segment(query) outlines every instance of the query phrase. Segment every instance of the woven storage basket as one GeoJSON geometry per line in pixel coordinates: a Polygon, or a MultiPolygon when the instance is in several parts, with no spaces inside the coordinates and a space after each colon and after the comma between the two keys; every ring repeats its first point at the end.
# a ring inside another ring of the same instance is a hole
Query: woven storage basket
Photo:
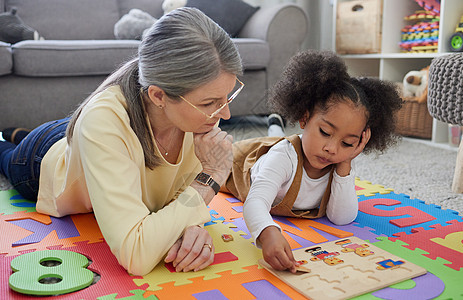
{"type": "Polygon", "coordinates": [[[426,102],[419,102],[413,99],[403,99],[405,100],[402,107],[399,111],[397,115],[397,123],[396,132],[401,135],[429,139],[432,137],[432,126],[433,120],[428,110],[426,102]]]}

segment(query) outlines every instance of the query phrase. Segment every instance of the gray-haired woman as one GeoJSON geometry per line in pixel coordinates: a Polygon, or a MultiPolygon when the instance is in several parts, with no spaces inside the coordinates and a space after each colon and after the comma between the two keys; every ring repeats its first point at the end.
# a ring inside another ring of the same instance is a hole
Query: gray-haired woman
{"type": "Polygon", "coordinates": [[[70,118],[47,123],[32,131],[17,145],[7,142],[0,142],[0,170],[20,193],[28,199],[37,200],[37,211],[57,217],[93,211],[105,239],[121,265],[134,275],[143,275],[151,271],[164,257],[166,262],[172,262],[177,271],[201,270],[213,262],[214,250],[212,238],[201,225],[210,220],[210,214],[206,206],[224,183],[232,165],[232,137],[217,127],[218,120],[231,117],[228,105],[236,96],[244,85],[235,77],[242,72],[241,60],[234,44],[220,27],[197,9],[181,8],[164,16],[155,23],[144,38],[139,48],[139,55],[108,77],[96,91],[82,103],[70,118]]]}

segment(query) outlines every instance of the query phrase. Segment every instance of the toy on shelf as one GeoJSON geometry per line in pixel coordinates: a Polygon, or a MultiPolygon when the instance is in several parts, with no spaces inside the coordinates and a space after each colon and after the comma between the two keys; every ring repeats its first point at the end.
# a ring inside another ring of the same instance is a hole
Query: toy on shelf
{"type": "Polygon", "coordinates": [[[403,92],[402,97],[403,95],[404,100],[414,100],[420,103],[422,102],[426,102],[427,98],[428,77],[429,71],[429,66],[428,66],[420,70],[414,70],[410,71],[404,76],[403,83],[403,92]]]}
{"type": "Polygon", "coordinates": [[[449,45],[450,51],[457,52],[462,52],[463,50],[463,15],[460,19],[460,21],[457,26],[454,34],[451,36],[449,45]]]}
{"type": "Polygon", "coordinates": [[[439,31],[439,25],[440,17],[439,13],[434,10],[419,10],[403,18],[407,21],[415,21],[415,25],[406,25],[401,31],[401,41],[399,44],[401,52],[410,53],[418,53],[437,52],[439,31]]]}
{"type": "Polygon", "coordinates": [[[415,0],[415,2],[416,2],[427,11],[432,11],[437,13],[438,15],[440,12],[440,0],[415,0]]]}

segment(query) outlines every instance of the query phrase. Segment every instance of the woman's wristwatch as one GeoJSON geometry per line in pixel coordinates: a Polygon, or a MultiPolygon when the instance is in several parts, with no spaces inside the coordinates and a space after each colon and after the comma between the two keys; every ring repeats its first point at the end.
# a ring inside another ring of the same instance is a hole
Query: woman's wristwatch
{"type": "Polygon", "coordinates": [[[220,189],[220,186],[209,174],[202,172],[196,176],[195,181],[201,184],[201,185],[210,186],[214,191],[216,195],[218,193],[220,189]]]}

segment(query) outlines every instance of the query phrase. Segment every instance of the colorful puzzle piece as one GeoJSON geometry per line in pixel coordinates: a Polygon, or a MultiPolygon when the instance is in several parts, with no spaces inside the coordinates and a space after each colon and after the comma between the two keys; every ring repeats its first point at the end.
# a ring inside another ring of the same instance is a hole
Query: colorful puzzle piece
{"type": "Polygon", "coordinates": [[[215,211],[221,216],[225,218],[225,222],[231,222],[233,219],[242,217],[242,213],[240,213],[233,209],[236,206],[242,206],[243,204],[242,202],[235,198],[231,195],[226,193],[219,192],[209,204],[209,207],[215,211]]]}
{"type": "Polygon", "coordinates": [[[373,228],[377,234],[384,234],[391,236],[396,233],[401,232],[411,233],[411,229],[415,227],[423,227],[427,229],[433,228],[431,226],[436,224],[447,225],[446,222],[457,219],[462,222],[462,218],[456,211],[450,210],[442,210],[439,206],[426,204],[422,201],[417,199],[410,199],[408,195],[391,193],[386,195],[376,195],[371,197],[359,196],[359,213],[355,221],[361,225],[358,226],[367,226],[373,228]]]}
{"type": "Polygon", "coordinates": [[[432,225],[433,230],[425,230],[421,227],[417,228],[413,228],[411,234],[401,233],[396,233],[390,240],[394,241],[398,239],[408,244],[405,247],[412,250],[419,248],[429,253],[424,256],[434,259],[440,257],[450,262],[447,266],[456,270],[463,268],[463,223],[456,220],[448,221],[447,223],[452,225],[443,226],[439,224],[432,225]],[[445,244],[450,244],[450,248],[445,244]],[[446,236],[451,235],[450,238],[446,236]]]}
{"type": "Polygon", "coordinates": [[[435,296],[442,294],[445,288],[444,284],[438,277],[433,274],[428,272],[427,274],[411,279],[415,284],[408,288],[396,288],[403,284],[397,284],[372,293],[372,295],[382,299],[408,300],[411,299],[434,299],[435,296]]]}
{"type": "Polygon", "coordinates": [[[326,242],[329,240],[315,230],[316,229],[337,237],[337,239],[342,238],[348,237],[353,235],[352,233],[324,224],[318,222],[313,220],[308,220],[293,218],[282,218],[276,217],[275,219],[277,224],[281,226],[283,234],[288,241],[292,249],[304,247],[290,237],[287,233],[291,233],[307,240],[313,243],[319,243],[326,242]]]}
{"type": "Polygon", "coordinates": [[[149,290],[158,291],[163,283],[175,282],[175,286],[186,285],[191,285],[193,278],[202,277],[206,280],[210,280],[219,277],[218,273],[225,271],[231,270],[232,274],[240,273],[247,271],[243,268],[247,266],[255,265],[262,256],[261,251],[258,249],[247,240],[242,238],[225,224],[218,222],[216,224],[205,227],[213,238],[216,253],[227,252],[231,252],[234,256],[238,257],[238,260],[212,265],[205,269],[197,272],[186,272],[172,273],[162,264],[157,265],[153,271],[142,278],[134,279],[134,283],[141,285],[145,283],[149,285],[149,290]],[[230,243],[224,242],[221,238],[222,233],[233,235],[234,241],[230,243]]]}
{"type": "Polygon", "coordinates": [[[272,291],[275,287],[282,293],[279,293],[280,299],[286,299],[301,300],[306,299],[293,289],[265,270],[255,265],[244,267],[245,272],[234,274],[230,271],[226,271],[218,273],[218,277],[213,279],[207,280],[201,277],[191,278],[192,284],[184,285],[176,285],[172,282],[159,285],[162,289],[155,291],[147,291],[144,295],[155,295],[160,299],[166,300],[173,299],[171,300],[183,299],[181,300],[209,299],[214,296],[219,296],[212,299],[238,299],[242,300],[263,299],[274,299],[272,298],[257,298],[255,297],[267,292],[263,289],[268,289],[270,283],[272,291]],[[252,282],[258,282],[250,286],[245,284],[252,282]],[[284,294],[289,298],[284,298],[284,294]],[[263,282],[267,281],[269,284],[263,282]]]}
{"type": "Polygon", "coordinates": [[[0,237],[0,253],[5,253],[8,255],[17,255],[26,250],[45,250],[52,246],[61,245],[64,247],[70,247],[74,246],[76,242],[87,241],[90,243],[94,243],[103,241],[103,237],[93,214],[79,214],[73,215],[59,219],[34,212],[30,213],[20,212],[9,215],[0,215],[0,223],[4,232],[0,237]],[[27,228],[20,227],[27,226],[27,228]],[[33,231],[27,230],[32,229],[33,231]]]}
{"type": "Polygon", "coordinates": [[[49,234],[53,231],[56,231],[58,239],[62,239],[80,236],[80,235],[72,220],[70,216],[65,217],[61,218],[50,217],[51,221],[51,224],[46,224],[30,219],[11,220],[9,222],[24,229],[32,232],[32,234],[20,240],[13,243],[12,246],[20,246],[39,242],[49,234]]]}
{"type": "MultiPolygon", "coordinates": [[[[265,280],[259,280],[251,282],[243,283],[242,286],[258,299],[263,299],[286,300],[292,300],[290,298],[269,282],[265,280]]],[[[228,300],[218,289],[197,293],[192,295],[198,300],[218,300],[222,299],[224,300],[228,300]]]]}
{"type": "Polygon", "coordinates": [[[373,184],[369,181],[363,181],[356,177],[355,182],[356,188],[356,192],[358,196],[362,195],[363,196],[373,196],[376,194],[388,194],[394,191],[390,188],[385,188],[384,186],[376,184],[373,184]]]}
{"type": "MultiPolygon", "coordinates": [[[[35,208],[19,196],[16,191],[12,190],[7,193],[0,192],[0,226],[2,230],[0,237],[0,278],[4,284],[12,273],[10,266],[11,260],[21,254],[50,249],[66,250],[82,253],[92,261],[89,269],[101,275],[101,279],[87,288],[68,295],[76,299],[232,299],[304,299],[301,295],[257,265],[257,260],[262,257],[261,251],[253,245],[251,237],[242,216],[242,202],[227,194],[219,193],[210,204],[211,221],[206,228],[212,235],[216,249],[216,263],[200,272],[172,273],[162,263],[146,276],[130,276],[117,262],[104,241],[92,214],[74,215],[63,218],[54,218],[34,212],[35,208]],[[233,241],[225,242],[222,238],[223,234],[233,236],[233,241]],[[159,272],[160,266],[168,273],[159,272]]],[[[357,298],[362,299],[422,299],[426,297],[436,299],[463,299],[463,293],[460,288],[463,281],[463,272],[459,258],[463,252],[463,240],[462,217],[452,210],[441,210],[438,206],[430,205],[402,194],[395,194],[389,189],[356,179],[356,186],[361,212],[354,223],[343,226],[333,225],[326,217],[314,220],[310,220],[276,217],[293,249],[313,247],[321,240],[332,241],[339,239],[338,234],[358,237],[415,264],[425,267],[430,273],[357,298]]],[[[7,284],[0,287],[0,299],[37,299],[32,297],[19,294],[9,289],[7,284]]],[[[40,297],[45,300],[53,297],[40,297]]]]}
{"type": "Polygon", "coordinates": [[[129,292],[133,294],[133,296],[131,296],[120,298],[116,298],[117,296],[117,294],[113,294],[100,297],[97,298],[97,300],[144,300],[159,300],[155,295],[151,295],[147,297],[144,297],[144,295],[146,291],[142,290],[133,290],[129,292]]]}
{"type": "Polygon", "coordinates": [[[76,242],[74,247],[64,247],[60,246],[50,247],[52,249],[75,251],[84,255],[90,259],[92,263],[87,267],[101,276],[101,277],[97,283],[85,289],[72,294],[77,299],[94,299],[101,296],[117,293],[118,297],[124,297],[131,296],[130,291],[141,288],[143,289],[147,287],[146,285],[140,287],[135,284],[133,279],[137,277],[129,275],[125,269],[119,264],[106,242],[94,243],[80,242],[76,242]]]}
{"type": "Polygon", "coordinates": [[[11,214],[15,212],[25,211],[26,212],[36,212],[35,206],[35,202],[24,199],[16,190],[12,189],[5,191],[0,191],[0,213],[7,214],[11,214]]]}
{"type": "Polygon", "coordinates": [[[237,232],[241,232],[240,234],[242,238],[248,239],[252,238],[252,237],[247,227],[243,217],[239,217],[241,218],[237,218],[233,219],[233,222],[224,222],[224,224],[230,224],[230,226],[229,226],[233,231],[237,232]]]}
{"type": "MultiPolygon", "coordinates": [[[[463,296],[463,290],[460,288],[463,281],[463,272],[452,269],[445,266],[449,262],[439,257],[435,259],[426,258],[426,252],[417,248],[413,251],[406,248],[407,244],[397,239],[394,241],[384,237],[380,237],[378,242],[375,243],[376,246],[396,255],[406,260],[423,267],[428,270],[428,274],[431,273],[437,277],[429,276],[419,279],[424,281],[421,284],[427,287],[427,292],[426,297],[422,297],[423,291],[415,286],[415,284],[409,287],[404,287],[403,284],[391,286],[382,292],[393,291],[388,289],[398,289],[392,294],[388,294],[386,298],[391,299],[396,299],[391,296],[400,293],[404,293],[404,295],[408,295],[408,299],[461,299],[463,296]],[[441,286],[445,285],[444,290],[441,286]]],[[[377,291],[375,294],[382,291],[377,291]]]]}
{"type": "Polygon", "coordinates": [[[211,209],[210,208],[211,221],[208,222],[203,225],[206,226],[207,226],[215,224],[216,221],[223,221],[225,220],[224,217],[217,217],[218,213],[215,210],[211,209]]]}
{"type": "Polygon", "coordinates": [[[24,254],[18,256],[11,261],[11,268],[14,273],[10,275],[9,281],[9,285],[11,289],[22,294],[44,296],[52,296],[72,293],[88,287],[92,284],[94,277],[94,273],[86,267],[89,265],[89,259],[83,255],[77,252],[61,250],[46,250],[44,251],[37,251],[24,254]]]}

